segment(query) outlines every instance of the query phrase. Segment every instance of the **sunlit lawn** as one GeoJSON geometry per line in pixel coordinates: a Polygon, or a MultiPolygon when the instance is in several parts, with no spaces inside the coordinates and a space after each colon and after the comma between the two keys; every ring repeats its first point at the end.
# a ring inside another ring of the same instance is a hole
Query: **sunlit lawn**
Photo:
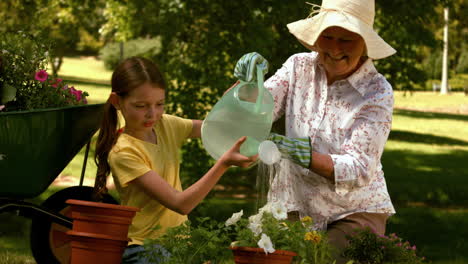
{"type": "Polygon", "coordinates": [[[468,114],[468,96],[465,96],[463,92],[458,92],[450,93],[446,95],[442,95],[436,92],[418,92],[412,93],[406,92],[395,92],[395,107],[402,108],[414,110],[420,110],[430,112],[447,112],[459,114],[468,114]]]}
{"type": "Polygon", "coordinates": [[[112,72],[104,68],[102,61],[98,60],[94,57],[66,57],[60,70],[59,75],[64,76],[70,76],[84,78],[96,81],[109,82],[111,78],[112,72]]]}
{"type": "MultiPolygon", "coordinates": [[[[405,93],[395,92],[395,110],[392,131],[384,152],[382,160],[389,191],[397,209],[397,214],[389,219],[388,232],[393,232],[417,245],[422,255],[438,264],[460,263],[468,263],[468,244],[463,241],[468,235],[468,173],[466,169],[468,160],[468,97],[460,92],[444,96],[431,92],[405,93]]],[[[91,58],[66,58],[60,74],[78,89],[88,91],[90,103],[101,103],[105,101],[110,91],[108,83],[111,73],[103,68],[102,63],[91,58]]],[[[28,236],[29,221],[16,216],[2,214],[0,220],[0,263],[34,263],[29,253],[28,236]]],[[[204,203],[198,210],[197,214],[223,217],[251,205],[247,201],[214,199],[204,203]],[[228,206],[219,206],[220,202],[228,206]]],[[[81,172],[84,151],[83,149],[61,173],[78,178],[81,172]]],[[[96,168],[90,154],[87,165],[86,178],[94,179],[96,168]]],[[[38,199],[44,199],[57,189],[50,188],[38,199]]]]}

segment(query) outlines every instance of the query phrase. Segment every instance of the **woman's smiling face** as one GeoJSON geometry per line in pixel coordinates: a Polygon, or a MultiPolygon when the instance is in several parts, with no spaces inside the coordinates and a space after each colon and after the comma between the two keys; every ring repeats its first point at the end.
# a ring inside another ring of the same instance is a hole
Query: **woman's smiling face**
{"type": "Polygon", "coordinates": [[[359,34],[352,32],[340,27],[329,27],[323,31],[317,40],[316,46],[318,50],[321,64],[323,65],[326,71],[329,85],[335,81],[347,78],[350,75],[360,66],[360,58],[365,54],[365,43],[363,39],[359,34]]]}

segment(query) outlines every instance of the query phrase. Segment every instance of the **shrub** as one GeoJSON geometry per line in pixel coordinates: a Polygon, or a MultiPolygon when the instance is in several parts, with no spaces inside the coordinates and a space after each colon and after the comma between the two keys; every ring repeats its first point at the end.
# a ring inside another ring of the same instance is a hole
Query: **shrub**
{"type": "Polygon", "coordinates": [[[149,58],[159,53],[161,48],[161,46],[159,38],[152,38],[148,39],[144,38],[140,38],[123,43],[123,57],[121,58],[120,52],[120,47],[121,43],[110,43],[104,46],[100,51],[100,57],[104,62],[105,67],[110,70],[113,70],[121,60],[130,57],[136,56],[140,56],[149,58]]]}
{"type": "Polygon", "coordinates": [[[68,106],[73,105],[86,104],[86,99],[87,93],[77,90],[72,86],[70,87],[60,79],[49,75],[45,70],[48,63],[47,57],[50,46],[49,42],[39,35],[33,35],[21,31],[15,32],[5,33],[0,43],[0,111],[17,111],[68,106]]]}
{"type": "MultiPolygon", "coordinates": [[[[456,72],[459,73],[468,73],[468,51],[465,49],[461,54],[458,60],[458,63],[456,67],[456,72]]],[[[467,44],[466,46],[468,46],[467,44]]]]}
{"type": "Polygon", "coordinates": [[[345,257],[353,260],[355,264],[382,264],[386,263],[399,264],[419,264],[424,263],[424,258],[418,257],[416,254],[416,246],[411,246],[409,242],[403,240],[395,234],[393,233],[388,236],[380,236],[376,234],[369,228],[362,229],[358,229],[354,234],[348,236],[349,241],[349,245],[344,252],[345,257]]]}

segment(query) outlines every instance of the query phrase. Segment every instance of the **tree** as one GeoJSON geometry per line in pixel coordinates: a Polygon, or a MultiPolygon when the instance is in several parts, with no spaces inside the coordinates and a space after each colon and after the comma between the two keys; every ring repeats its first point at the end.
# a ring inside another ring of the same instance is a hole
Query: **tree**
{"type": "Polygon", "coordinates": [[[444,8],[446,7],[450,9],[450,20],[447,25],[449,30],[447,36],[449,40],[447,47],[448,53],[447,60],[447,75],[457,72],[463,68],[464,58],[463,54],[466,52],[466,45],[468,38],[468,21],[465,19],[468,15],[468,3],[464,0],[440,0],[435,3],[435,9],[436,13],[434,17],[433,17],[424,24],[432,31],[438,44],[433,47],[423,47],[421,50],[424,57],[423,62],[425,71],[431,79],[436,79],[440,80],[442,75],[442,65],[444,42],[444,25],[446,25],[444,21],[444,8]]]}
{"type": "MultiPolygon", "coordinates": [[[[153,58],[161,67],[171,85],[168,95],[169,103],[166,111],[186,117],[202,119],[224,92],[235,80],[232,73],[236,62],[244,53],[256,51],[263,55],[270,63],[269,75],[273,74],[292,53],[308,51],[287,31],[286,24],[307,17],[310,11],[310,6],[299,0],[291,0],[286,4],[281,1],[268,0],[262,1],[241,0],[233,1],[194,0],[190,1],[167,0],[149,4],[142,0],[128,0],[124,2],[113,0],[106,10],[107,17],[119,17],[117,22],[113,20],[104,27],[112,28],[117,37],[119,32],[131,38],[146,36],[160,36],[162,43],[161,52],[153,58]],[[124,17],[117,15],[125,12],[124,17]]],[[[395,0],[391,1],[377,1],[375,27],[383,38],[399,51],[395,56],[376,62],[379,71],[385,74],[395,89],[411,89],[415,83],[422,83],[426,80],[420,64],[423,58],[421,47],[435,47],[437,43],[427,24],[437,14],[432,0],[420,0],[416,9],[414,1],[395,0]]],[[[202,148],[199,141],[192,141],[184,150],[184,160],[182,173],[190,171],[192,175],[202,175],[212,162],[202,148]]],[[[311,1],[319,5],[321,1],[311,1]]]]}
{"type": "Polygon", "coordinates": [[[99,29],[104,22],[103,16],[101,15],[105,2],[104,0],[52,0],[48,1],[38,0],[12,0],[0,2],[0,18],[3,22],[0,26],[0,32],[25,31],[32,34],[39,34],[45,36],[54,43],[49,55],[52,62],[52,68],[53,74],[57,74],[65,55],[69,56],[83,53],[87,54],[92,53],[96,54],[98,49],[103,45],[99,39],[99,29]]]}
{"type": "Polygon", "coordinates": [[[378,31],[380,36],[397,50],[396,54],[388,58],[382,60],[376,61],[376,66],[380,72],[384,74],[390,82],[395,90],[413,90],[415,86],[424,84],[427,79],[427,75],[423,70],[421,63],[424,59],[426,55],[423,51],[437,47],[438,43],[430,26],[436,14],[436,7],[433,0],[406,1],[404,0],[396,0],[392,1],[376,1],[376,16],[375,27],[378,31]]]}
{"type": "Polygon", "coordinates": [[[444,41],[443,50],[443,55],[442,72],[442,76],[440,92],[442,94],[447,94],[448,88],[448,43],[449,41],[448,37],[449,25],[449,9],[448,7],[444,7],[444,34],[443,43],[444,41]]]}

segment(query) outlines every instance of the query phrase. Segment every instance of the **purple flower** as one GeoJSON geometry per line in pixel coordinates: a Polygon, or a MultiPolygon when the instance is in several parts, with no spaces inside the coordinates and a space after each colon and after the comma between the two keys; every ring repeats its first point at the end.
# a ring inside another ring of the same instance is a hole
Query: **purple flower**
{"type": "Polygon", "coordinates": [[[48,77],[48,73],[44,70],[38,70],[40,71],[36,72],[35,77],[36,80],[42,83],[46,81],[48,77]]]}

